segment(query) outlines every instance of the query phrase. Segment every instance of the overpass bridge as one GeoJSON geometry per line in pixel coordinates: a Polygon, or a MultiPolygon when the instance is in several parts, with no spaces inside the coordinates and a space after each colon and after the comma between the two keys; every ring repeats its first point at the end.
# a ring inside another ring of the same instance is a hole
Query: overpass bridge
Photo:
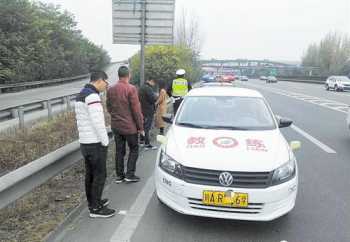
{"type": "Polygon", "coordinates": [[[319,74],[319,68],[315,67],[304,67],[296,64],[292,64],[275,61],[268,60],[266,59],[262,60],[252,59],[244,59],[222,60],[213,59],[209,60],[204,60],[200,61],[203,70],[208,73],[219,73],[217,74],[234,73],[244,75],[252,76],[267,75],[290,76],[311,76],[319,74]]]}

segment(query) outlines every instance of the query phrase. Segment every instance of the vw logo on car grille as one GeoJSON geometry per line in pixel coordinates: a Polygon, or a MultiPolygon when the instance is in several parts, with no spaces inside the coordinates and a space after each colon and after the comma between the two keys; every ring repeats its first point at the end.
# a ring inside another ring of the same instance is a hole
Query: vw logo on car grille
{"type": "Polygon", "coordinates": [[[224,186],[230,186],[233,182],[233,176],[228,172],[224,172],[220,174],[219,179],[219,183],[224,186]]]}

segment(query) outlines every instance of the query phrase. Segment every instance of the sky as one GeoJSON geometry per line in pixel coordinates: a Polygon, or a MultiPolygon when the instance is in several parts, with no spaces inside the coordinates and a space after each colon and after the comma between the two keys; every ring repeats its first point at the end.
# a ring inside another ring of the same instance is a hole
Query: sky
{"type": "MultiPolygon", "coordinates": [[[[176,0],[176,20],[184,10],[198,21],[202,40],[201,59],[234,59],[238,58],[259,59],[266,59],[283,61],[299,61],[309,44],[320,41],[329,31],[337,31],[350,35],[350,0],[215,0],[176,0]]],[[[102,46],[107,50],[114,61],[124,60],[130,57],[139,50],[139,46],[129,45],[113,45],[112,40],[112,0],[41,0],[41,2],[52,3],[74,14],[79,28],[85,36],[95,43],[102,46]]]]}

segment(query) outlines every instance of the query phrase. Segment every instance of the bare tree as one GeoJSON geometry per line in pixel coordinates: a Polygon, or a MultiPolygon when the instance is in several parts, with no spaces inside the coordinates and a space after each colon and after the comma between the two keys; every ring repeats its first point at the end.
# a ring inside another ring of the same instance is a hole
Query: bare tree
{"type": "Polygon", "coordinates": [[[350,37],[345,34],[334,32],[330,32],[321,40],[319,44],[311,44],[308,48],[302,59],[303,66],[316,66],[321,68],[322,73],[326,75],[333,74],[347,74],[350,56],[350,37]]]}
{"type": "Polygon", "coordinates": [[[181,15],[177,22],[175,30],[175,43],[179,45],[185,46],[191,49],[197,54],[199,54],[202,46],[202,43],[203,39],[200,32],[199,22],[197,17],[196,15],[192,13],[188,14],[186,10],[183,7],[181,15]]]}

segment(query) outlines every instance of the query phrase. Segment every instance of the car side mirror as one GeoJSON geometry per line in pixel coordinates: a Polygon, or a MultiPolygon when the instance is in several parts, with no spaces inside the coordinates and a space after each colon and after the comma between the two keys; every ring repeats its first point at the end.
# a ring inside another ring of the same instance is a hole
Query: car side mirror
{"type": "Polygon", "coordinates": [[[290,144],[290,146],[293,151],[297,150],[301,148],[301,142],[299,141],[292,141],[290,144]]]}
{"type": "Polygon", "coordinates": [[[167,123],[172,124],[174,119],[172,114],[166,114],[162,116],[162,119],[167,123]]]}
{"type": "Polygon", "coordinates": [[[287,118],[279,117],[277,117],[279,126],[279,128],[283,128],[288,127],[292,125],[293,121],[287,118]]]}

